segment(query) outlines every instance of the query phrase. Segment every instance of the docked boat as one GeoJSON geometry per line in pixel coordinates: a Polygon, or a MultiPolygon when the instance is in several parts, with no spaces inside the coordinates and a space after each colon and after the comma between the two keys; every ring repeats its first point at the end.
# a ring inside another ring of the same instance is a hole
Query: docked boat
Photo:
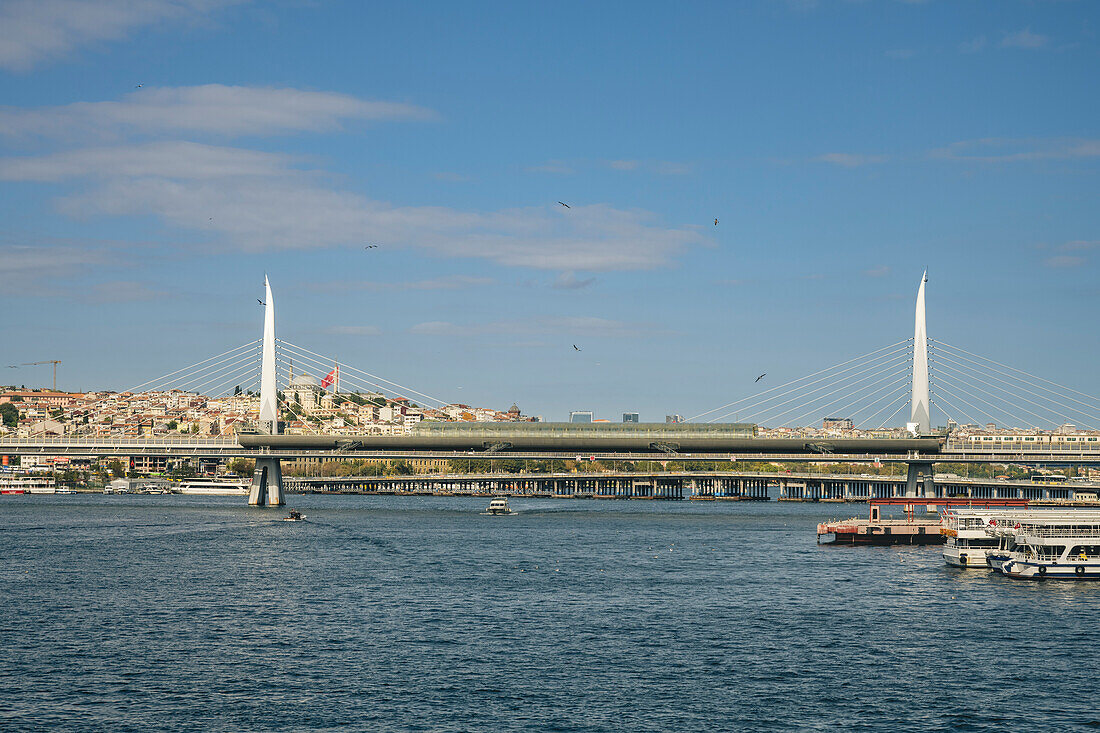
{"type": "Polygon", "coordinates": [[[488,508],[487,513],[491,515],[497,515],[510,514],[512,513],[509,507],[507,498],[499,497],[491,500],[488,508]]]}
{"type": "Polygon", "coordinates": [[[178,491],[183,494],[200,495],[245,496],[249,495],[250,485],[247,481],[237,480],[211,479],[186,479],[179,484],[178,491]]]}
{"type": "Polygon", "coordinates": [[[990,551],[995,551],[999,545],[999,540],[987,533],[987,524],[991,514],[990,510],[954,509],[943,513],[940,533],[946,538],[942,555],[947,564],[958,567],[987,569],[990,567],[987,556],[990,551]]]}
{"type": "Polygon", "coordinates": [[[8,476],[0,478],[0,494],[47,494],[62,493],[57,491],[55,481],[52,477],[40,476],[8,476]]]}
{"type": "Polygon", "coordinates": [[[998,548],[988,553],[990,565],[1007,577],[1020,579],[1100,580],[1100,510],[1029,510],[1000,518],[989,517],[986,532],[999,541],[998,548]]]}

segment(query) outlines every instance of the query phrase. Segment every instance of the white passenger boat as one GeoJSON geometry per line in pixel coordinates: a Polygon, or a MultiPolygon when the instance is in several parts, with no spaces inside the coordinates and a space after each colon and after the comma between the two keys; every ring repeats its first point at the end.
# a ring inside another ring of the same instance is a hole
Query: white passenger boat
{"type": "Polygon", "coordinates": [[[1001,518],[991,517],[987,523],[987,533],[999,540],[999,548],[989,552],[990,564],[1005,576],[1017,579],[1056,579],[1069,580],[1100,579],[1100,510],[1029,510],[1001,518]]]}
{"type": "Polygon", "coordinates": [[[507,498],[500,497],[492,499],[487,510],[488,514],[493,515],[508,514],[512,513],[508,504],[507,498]]]}
{"type": "Polygon", "coordinates": [[[990,565],[986,553],[999,547],[999,540],[987,533],[987,522],[993,514],[992,510],[960,509],[946,511],[942,517],[941,534],[946,537],[942,555],[947,564],[958,567],[988,569],[990,565]]]}
{"type": "Polygon", "coordinates": [[[240,480],[204,479],[188,479],[181,482],[178,488],[179,493],[197,495],[247,496],[249,494],[250,486],[249,482],[240,480]]]}

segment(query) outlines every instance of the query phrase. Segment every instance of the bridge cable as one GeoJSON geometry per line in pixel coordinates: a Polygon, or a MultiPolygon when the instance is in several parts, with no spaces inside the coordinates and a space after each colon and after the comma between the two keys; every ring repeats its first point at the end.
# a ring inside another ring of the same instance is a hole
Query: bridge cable
{"type": "MultiPolygon", "coordinates": [[[[960,368],[966,368],[975,372],[980,368],[1006,376],[1024,385],[1033,386],[1092,409],[1100,409],[1070,397],[1056,393],[1049,389],[1034,384],[1015,376],[979,363],[948,351],[936,351],[940,358],[953,357],[977,366],[972,367],[953,360],[960,368]]],[[[1038,398],[1052,403],[1095,421],[1100,421],[1096,415],[1086,413],[1045,395],[1043,395],[1008,381],[1000,379],[991,375],[987,375],[992,379],[1028,393],[1038,398]]],[[[1054,413],[1066,417],[1063,413],[1049,410],[1054,413]]]]}
{"type": "MultiPolygon", "coordinates": [[[[934,341],[938,345],[987,361],[1011,371],[1017,372],[1067,391],[1087,398],[1095,402],[1100,402],[1100,398],[1076,390],[993,360],[941,341],[934,341]]],[[[1032,385],[1063,397],[1067,399],[1073,399],[1066,395],[1060,394],[1039,385],[1032,385]]],[[[1095,409],[1096,406],[1077,401],[1081,404],[1089,407],[1095,409]]],[[[1013,377],[1019,380],[1028,383],[1024,380],[1018,377],[1013,377]]]]}
{"type": "MultiPolygon", "coordinates": [[[[860,389],[855,402],[861,401],[871,396],[877,399],[879,393],[886,389],[893,389],[898,385],[909,381],[909,369],[907,365],[906,368],[882,378],[875,382],[860,389]],[[901,377],[887,386],[876,389],[871,389],[889,379],[893,379],[901,377]]],[[[794,419],[795,422],[807,418],[815,412],[820,411],[824,412],[833,405],[848,398],[851,394],[840,397],[824,405],[816,406],[794,419]]],[[[830,395],[826,395],[813,401],[817,402],[830,395]]],[[[784,425],[792,421],[791,419],[779,424],[784,425]]],[[[797,407],[787,411],[788,413],[800,408],[797,407]]],[[[775,416],[774,420],[778,420],[780,416],[775,416]]]]}
{"type": "Polygon", "coordinates": [[[875,350],[840,363],[769,389],[757,394],[737,400],[688,418],[689,421],[717,412],[750,399],[756,398],[783,388],[825,373],[846,365],[855,362],[912,341],[912,337],[875,350]]]}
{"type": "MultiPolygon", "coordinates": [[[[858,397],[849,402],[842,409],[832,411],[841,415],[847,415],[853,418],[872,408],[877,404],[883,405],[871,415],[879,414],[884,408],[893,404],[910,390],[911,386],[910,370],[907,369],[903,372],[896,373],[905,377],[885,387],[874,390],[863,397],[858,397]],[[869,399],[871,400],[870,404],[863,404],[869,399]]],[[[856,425],[864,420],[853,420],[856,425]]]]}
{"type": "MultiPolygon", "coordinates": [[[[837,389],[821,397],[826,397],[844,388],[844,384],[870,371],[879,370],[878,373],[886,369],[892,369],[908,360],[908,352],[896,355],[883,362],[873,363],[869,366],[862,364],[848,368],[845,372],[862,367],[860,371],[844,377],[838,381],[831,382],[809,392],[798,395],[775,405],[757,411],[742,419],[748,420],[759,415],[766,415],[778,408],[797,400],[803,400],[802,405],[806,404],[805,399],[814,394],[838,384],[843,384],[837,389]]],[[[747,406],[741,409],[751,409],[772,400],[824,380],[832,378],[826,377],[803,386],[753,405],[747,406]]],[[[867,378],[847,384],[852,387],[867,378]]],[[[774,416],[770,419],[777,419],[778,416],[774,416]]],[[[815,402],[822,398],[815,398],[815,402]]],[[[788,411],[780,414],[787,414],[788,411]]]]}
{"type": "MultiPolygon", "coordinates": [[[[971,379],[995,389],[1008,394],[1035,406],[1044,411],[1052,414],[1056,416],[1058,421],[1057,423],[1049,418],[1037,414],[1018,404],[1014,403],[1008,398],[1000,397],[1000,399],[1004,399],[1007,403],[1036,417],[1045,422],[1050,422],[1055,425],[1060,424],[1069,423],[1070,419],[1067,414],[1051,407],[1041,404],[1022,396],[1016,395],[1004,387],[992,384],[986,381],[979,376],[969,373],[975,371],[972,367],[956,367],[948,366],[952,361],[941,355],[937,358],[940,368],[946,370],[950,373],[961,379],[971,379]],[[962,371],[966,369],[970,371],[962,371]]],[[[1100,419],[1077,410],[1073,410],[1077,413],[1086,417],[1092,422],[1100,419]]],[[[1000,396],[987,392],[991,396],[998,397],[1000,396]]],[[[1039,397],[1050,401],[1049,398],[1039,397]]],[[[980,391],[986,392],[976,387],[980,391]]]]}
{"type": "Polygon", "coordinates": [[[962,386],[953,382],[945,383],[941,380],[937,382],[941,391],[946,391],[950,396],[989,418],[994,423],[1003,422],[1003,416],[1007,415],[1010,420],[1017,420],[1017,417],[1001,409],[974,395],[962,386]],[[993,409],[1002,413],[1002,418],[998,418],[962,397],[959,393],[965,394],[973,399],[980,404],[985,404],[993,409]]]}
{"type": "MultiPolygon", "coordinates": [[[[1039,419],[1041,422],[1055,424],[1055,421],[1034,412],[1001,396],[983,389],[973,384],[968,384],[971,388],[996,400],[1002,400],[1014,409],[1019,410],[1039,419]]],[[[947,365],[941,361],[937,361],[937,367],[941,374],[945,374],[949,379],[974,380],[985,385],[994,386],[978,377],[965,373],[947,365]]],[[[1041,405],[1036,405],[1042,409],[1052,412],[1066,423],[1064,416],[1041,405]]],[[[994,402],[986,401],[991,406],[997,406],[994,402]]],[[[1028,402],[1035,403],[1025,398],[1021,398],[1028,402]]],[[[998,407],[1007,414],[1009,412],[998,407]]],[[[1038,428],[1037,424],[1030,427],[1038,428]]],[[[994,387],[1003,391],[1003,388],[994,387]]]]}
{"type": "MultiPolygon", "coordinates": [[[[340,368],[346,368],[366,376],[368,378],[380,381],[419,396],[433,402],[439,403],[440,405],[445,406],[453,403],[426,394],[370,373],[347,364],[340,364],[340,368]]],[[[318,354],[302,347],[283,341],[289,347],[322,359],[327,359],[322,355],[318,354]]]]}

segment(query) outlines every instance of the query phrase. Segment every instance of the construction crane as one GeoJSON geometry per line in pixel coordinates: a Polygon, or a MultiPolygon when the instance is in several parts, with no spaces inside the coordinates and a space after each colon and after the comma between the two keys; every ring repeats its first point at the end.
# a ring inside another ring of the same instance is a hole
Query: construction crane
{"type": "Polygon", "coordinates": [[[56,386],[57,366],[62,362],[59,360],[46,360],[40,361],[19,364],[19,366],[26,366],[37,365],[52,364],[53,366],[53,391],[56,391],[56,386]]]}

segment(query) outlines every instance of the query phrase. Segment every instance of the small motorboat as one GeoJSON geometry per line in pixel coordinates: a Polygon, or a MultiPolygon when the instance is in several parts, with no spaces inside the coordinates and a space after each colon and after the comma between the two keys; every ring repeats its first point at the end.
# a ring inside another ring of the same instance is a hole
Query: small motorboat
{"type": "Polygon", "coordinates": [[[492,515],[512,514],[508,504],[507,498],[502,497],[500,498],[495,498],[491,500],[487,510],[487,514],[492,515]]]}
{"type": "Polygon", "coordinates": [[[291,522],[295,522],[304,521],[306,518],[306,516],[295,510],[291,510],[288,515],[288,516],[283,519],[283,521],[291,522]]]}

